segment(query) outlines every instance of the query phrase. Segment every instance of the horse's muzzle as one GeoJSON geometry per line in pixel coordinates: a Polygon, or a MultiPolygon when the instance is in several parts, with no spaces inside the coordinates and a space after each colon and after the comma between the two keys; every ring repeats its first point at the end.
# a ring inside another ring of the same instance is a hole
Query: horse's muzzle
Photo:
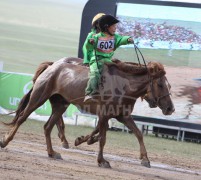
{"type": "Polygon", "coordinates": [[[162,109],[163,114],[166,115],[171,115],[175,110],[174,105],[173,107],[169,107],[162,109]]]}

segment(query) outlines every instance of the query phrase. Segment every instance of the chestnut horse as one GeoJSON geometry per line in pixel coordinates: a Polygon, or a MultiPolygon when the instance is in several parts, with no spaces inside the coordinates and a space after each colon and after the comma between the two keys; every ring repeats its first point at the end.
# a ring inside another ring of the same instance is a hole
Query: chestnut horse
{"type": "Polygon", "coordinates": [[[49,157],[57,158],[61,158],[61,155],[53,149],[51,141],[51,131],[55,124],[56,124],[60,132],[60,137],[63,133],[65,143],[68,145],[64,135],[64,125],[62,119],[62,115],[70,104],[73,104],[83,111],[98,115],[99,119],[97,127],[90,135],[86,136],[84,140],[89,139],[99,132],[99,151],[97,160],[100,167],[110,167],[110,163],[103,158],[103,151],[106,140],[106,133],[109,119],[114,118],[125,125],[134,133],[138,140],[140,145],[140,159],[142,159],[142,164],[150,168],[150,162],[148,158],[142,135],[131,117],[132,112],[137,98],[142,97],[149,103],[150,107],[159,107],[162,111],[164,115],[170,115],[175,111],[170,94],[170,87],[166,78],[164,67],[159,63],[151,62],[146,66],[139,67],[139,66],[133,63],[123,63],[119,61],[104,66],[101,84],[98,89],[99,91],[95,97],[96,101],[83,102],[86,85],[88,81],[88,74],[89,68],[79,65],[80,59],[76,58],[64,58],[52,63],[43,63],[44,66],[42,70],[39,69],[35,75],[33,88],[22,99],[17,110],[16,115],[11,123],[4,123],[13,127],[11,129],[0,142],[0,146],[3,148],[7,146],[14,136],[21,124],[26,121],[29,115],[46,101],[49,99],[52,109],[52,113],[49,119],[44,126],[45,137],[46,137],[47,150],[49,157]]]}

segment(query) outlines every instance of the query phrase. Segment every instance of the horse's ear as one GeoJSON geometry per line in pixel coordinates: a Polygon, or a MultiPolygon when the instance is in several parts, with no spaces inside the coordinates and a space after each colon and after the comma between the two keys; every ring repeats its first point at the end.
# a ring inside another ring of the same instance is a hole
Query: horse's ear
{"type": "Polygon", "coordinates": [[[165,72],[163,67],[162,64],[153,62],[148,64],[148,68],[150,75],[154,78],[160,77],[166,74],[166,72],[165,72]]]}
{"type": "Polygon", "coordinates": [[[171,86],[168,82],[168,88],[171,89],[171,86]]]}
{"type": "Polygon", "coordinates": [[[153,73],[154,75],[155,69],[154,65],[150,63],[150,66],[148,68],[149,72],[152,76],[153,73]]]}

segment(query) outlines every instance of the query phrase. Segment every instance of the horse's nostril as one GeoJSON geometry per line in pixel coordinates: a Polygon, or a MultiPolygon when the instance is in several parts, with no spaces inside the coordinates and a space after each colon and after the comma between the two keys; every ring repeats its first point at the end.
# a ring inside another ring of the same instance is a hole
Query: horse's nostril
{"type": "Polygon", "coordinates": [[[174,112],[175,111],[174,107],[169,107],[168,106],[167,111],[171,111],[174,112]]]}
{"type": "Polygon", "coordinates": [[[171,107],[168,107],[167,110],[170,111],[171,111],[171,107]]]}

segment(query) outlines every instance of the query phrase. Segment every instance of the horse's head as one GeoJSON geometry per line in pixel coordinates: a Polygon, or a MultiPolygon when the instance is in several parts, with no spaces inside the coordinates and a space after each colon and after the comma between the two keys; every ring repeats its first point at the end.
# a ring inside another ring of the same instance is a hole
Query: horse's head
{"type": "Polygon", "coordinates": [[[148,64],[149,73],[150,75],[149,82],[147,90],[147,92],[143,98],[148,102],[150,107],[152,108],[159,107],[162,111],[164,115],[171,115],[175,110],[173,103],[171,99],[171,95],[170,90],[171,87],[166,78],[164,69],[162,65],[158,63],[155,63],[155,66],[151,65],[148,64]]]}

